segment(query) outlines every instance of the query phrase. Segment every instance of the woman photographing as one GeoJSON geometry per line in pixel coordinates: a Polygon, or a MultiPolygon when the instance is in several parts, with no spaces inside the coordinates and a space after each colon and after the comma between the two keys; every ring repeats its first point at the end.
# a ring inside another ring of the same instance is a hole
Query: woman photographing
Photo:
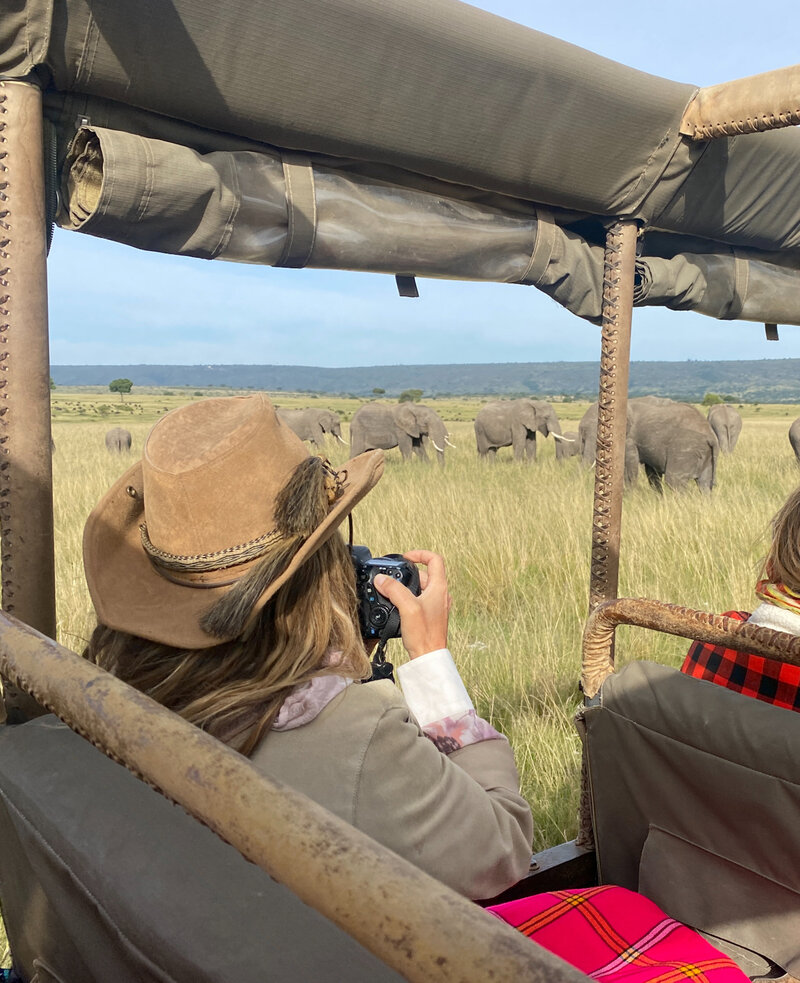
{"type": "Polygon", "coordinates": [[[405,555],[421,567],[419,597],[389,577],[374,584],[397,607],[408,662],[397,670],[402,692],[389,680],[368,682],[372,667],[359,629],[353,560],[338,527],[382,476],[384,455],[378,450],[357,456],[337,471],[310,454],[262,395],[204,400],[167,413],[150,431],[140,461],[119,479],[90,514],[84,535],[84,564],[98,623],[84,656],[247,756],[259,769],[297,789],[469,898],[490,898],[520,879],[529,868],[532,821],[507,740],[476,714],[447,648],[449,596],[443,558],[422,549],[405,555]]]}

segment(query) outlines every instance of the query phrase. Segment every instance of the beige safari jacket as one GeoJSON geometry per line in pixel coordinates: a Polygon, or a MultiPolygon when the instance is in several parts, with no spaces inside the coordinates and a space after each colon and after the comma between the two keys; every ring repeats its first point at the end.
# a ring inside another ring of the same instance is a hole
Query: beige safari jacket
{"type": "Polygon", "coordinates": [[[528,872],[531,852],[532,820],[529,806],[519,793],[519,780],[511,747],[506,740],[489,740],[471,744],[446,756],[423,734],[398,688],[389,681],[350,685],[308,723],[291,730],[269,732],[250,758],[258,769],[300,791],[460,893],[472,899],[492,898],[528,872]]]}

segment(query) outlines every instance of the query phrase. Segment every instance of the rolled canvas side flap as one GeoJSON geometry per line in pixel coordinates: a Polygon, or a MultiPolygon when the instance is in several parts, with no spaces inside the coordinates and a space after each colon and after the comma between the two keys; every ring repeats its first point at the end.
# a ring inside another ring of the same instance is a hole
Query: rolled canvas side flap
{"type": "Polygon", "coordinates": [[[764,956],[795,976],[800,975],[800,893],[742,865],[656,826],[650,826],[639,866],[639,891],[654,901],[675,919],[718,938],[764,956]]]}
{"type": "Polygon", "coordinates": [[[719,319],[790,324],[800,324],[800,271],[785,262],[781,264],[731,251],[715,253],[681,253],[670,258],[644,256],[636,262],[637,281],[633,300],[637,306],[666,306],[675,310],[692,310],[719,319]]]}
{"type": "MultiPolygon", "coordinates": [[[[214,150],[206,154],[176,143],[95,125],[80,127],[69,148],[62,178],[63,204],[59,221],[65,227],[155,251],[265,265],[305,266],[423,277],[532,284],[577,316],[598,324],[602,308],[604,247],[565,225],[550,210],[409,175],[405,185],[399,172],[392,177],[275,150],[214,150]]],[[[638,262],[634,303],[693,310],[715,317],[800,325],[800,271],[788,263],[728,251],[642,257],[638,262]]]]}
{"type": "Polygon", "coordinates": [[[189,148],[120,131],[84,125],[78,132],[69,149],[62,179],[63,206],[57,221],[67,229],[83,231],[104,238],[121,240],[138,247],[163,252],[209,258],[216,256],[227,241],[239,203],[235,173],[231,166],[230,154],[216,153],[201,156],[189,148]]]}
{"type": "Polygon", "coordinates": [[[531,283],[573,313],[587,320],[597,323],[600,319],[602,307],[604,250],[602,246],[592,244],[571,230],[558,226],[549,210],[540,209],[538,213],[539,228],[530,268],[523,281],[531,283]]]}
{"type": "Polygon", "coordinates": [[[62,182],[64,204],[58,221],[65,227],[157,251],[265,265],[305,266],[421,276],[509,282],[521,281],[530,267],[537,230],[536,208],[514,204],[508,209],[476,199],[473,190],[446,194],[438,182],[400,186],[379,177],[324,165],[308,156],[241,150],[200,153],[183,146],[90,124],[79,129],[67,154],[62,182]]]}

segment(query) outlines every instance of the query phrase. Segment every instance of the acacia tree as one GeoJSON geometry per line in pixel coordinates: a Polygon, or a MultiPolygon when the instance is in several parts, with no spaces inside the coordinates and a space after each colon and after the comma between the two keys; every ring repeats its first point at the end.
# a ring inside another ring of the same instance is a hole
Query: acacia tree
{"type": "Polygon", "coordinates": [[[398,399],[398,402],[419,402],[423,394],[423,390],[419,389],[407,389],[402,391],[398,399]]]}
{"type": "Polygon", "coordinates": [[[126,378],[120,378],[111,381],[108,388],[112,392],[118,393],[121,401],[124,401],[124,394],[130,394],[133,385],[132,381],[126,378]]]}

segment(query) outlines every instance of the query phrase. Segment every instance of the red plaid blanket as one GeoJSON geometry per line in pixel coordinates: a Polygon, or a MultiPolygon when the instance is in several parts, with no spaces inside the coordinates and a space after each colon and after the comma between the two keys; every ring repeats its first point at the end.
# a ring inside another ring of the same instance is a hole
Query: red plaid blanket
{"type": "Polygon", "coordinates": [[[749,983],[749,979],[730,958],[719,952],[694,931],[670,918],[649,899],[621,887],[602,886],[587,889],[559,891],[532,896],[492,907],[488,910],[593,979],[611,983],[749,983]]]}
{"type": "MultiPolygon", "coordinates": [[[[796,710],[800,710],[800,667],[786,664],[780,661],[696,641],[691,644],[681,671],[697,678],[711,681],[780,707],[796,710]]],[[[748,612],[733,611],[726,612],[726,616],[742,622],[749,617],[748,612]]]]}

